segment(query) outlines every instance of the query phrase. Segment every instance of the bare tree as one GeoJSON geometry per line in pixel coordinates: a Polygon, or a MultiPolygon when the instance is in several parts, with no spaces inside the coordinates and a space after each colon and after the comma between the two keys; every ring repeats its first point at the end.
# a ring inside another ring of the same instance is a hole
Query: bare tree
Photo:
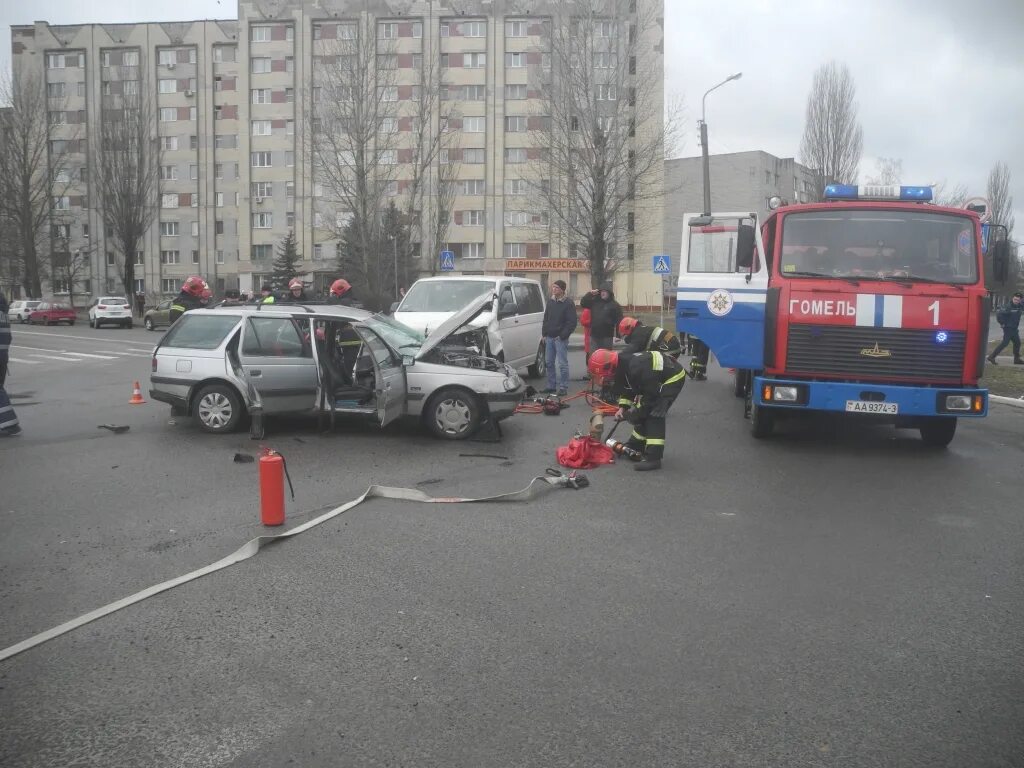
{"type": "Polygon", "coordinates": [[[801,144],[801,161],[815,172],[817,183],[817,199],[822,200],[825,186],[831,183],[856,183],[862,151],[862,130],[857,116],[856,87],[847,65],[833,61],[820,66],[814,75],[811,91],[807,100],[804,132],[801,144]]]}
{"type": "Polygon", "coordinates": [[[439,267],[439,256],[447,241],[447,237],[453,214],[454,203],[458,188],[457,177],[461,166],[457,159],[461,150],[457,138],[452,138],[450,143],[441,150],[435,175],[436,183],[429,215],[429,239],[425,246],[428,269],[431,275],[436,275],[439,267]]]}
{"type": "Polygon", "coordinates": [[[873,185],[897,185],[901,182],[903,173],[902,160],[898,158],[879,157],[876,161],[876,173],[867,178],[867,183],[873,185]]]}
{"type": "Polygon", "coordinates": [[[58,287],[66,287],[69,305],[73,308],[76,289],[85,277],[91,274],[91,249],[72,248],[69,221],[62,219],[53,224],[52,240],[54,249],[51,261],[51,280],[54,286],[54,292],[58,292],[58,287]]]}
{"type": "Polygon", "coordinates": [[[968,191],[966,185],[959,183],[950,188],[947,185],[946,179],[933,184],[933,200],[936,205],[959,208],[962,207],[968,198],[968,191]]]}
{"type": "Polygon", "coordinates": [[[73,128],[63,131],[60,138],[51,140],[51,121],[57,114],[63,117],[66,102],[62,84],[57,83],[50,93],[41,75],[28,69],[15,69],[10,77],[0,83],[0,101],[9,104],[0,118],[0,215],[4,218],[10,250],[8,271],[19,279],[27,296],[42,296],[42,280],[47,274],[47,264],[42,254],[47,247],[51,216],[56,206],[65,207],[69,182],[59,180],[69,175],[69,154],[77,145],[77,132],[73,128]]]}
{"type": "Polygon", "coordinates": [[[664,197],[664,186],[654,182],[662,173],[666,146],[674,146],[682,127],[681,112],[670,110],[663,121],[661,78],[663,40],[655,6],[646,2],[638,3],[635,15],[625,3],[608,0],[566,0],[550,27],[550,50],[526,53],[532,89],[544,98],[543,114],[536,111],[528,118],[533,152],[547,162],[533,163],[527,173],[535,208],[527,225],[548,227],[548,218],[569,250],[589,259],[591,282],[596,287],[612,275],[630,236],[638,206],[664,197]]]}
{"type": "Polygon", "coordinates": [[[1009,191],[1011,174],[1008,165],[1003,162],[999,162],[991,168],[987,183],[987,198],[991,207],[991,221],[995,224],[1000,224],[1006,227],[1008,239],[1012,236],[1015,219],[1013,212],[1013,198],[1009,191]]]}
{"type": "Polygon", "coordinates": [[[391,39],[378,39],[376,21],[365,11],[357,20],[331,25],[334,37],[321,35],[314,52],[313,83],[307,138],[315,181],[323,187],[325,200],[336,206],[335,211],[321,211],[322,228],[339,240],[339,268],[371,310],[385,307],[394,278],[392,260],[381,257],[386,251],[381,216],[386,201],[397,193],[398,136],[401,128],[400,118],[409,116],[400,114],[395,47],[391,39]]]}
{"type": "Polygon", "coordinates": [[[162,153],[155,131],[155,109],[153,98],[139,78],[141,72],[146,72],[144,60],[137,66],[122,66],[116,69],[110,82],[112,95],[105,96],[93,149],[96,164],[95,187],[103,220],[120,253],[117,265],[126,297],[134,296],[134,267],[139,246],[156,217],[159,189],[159,169],[162,153]]]}

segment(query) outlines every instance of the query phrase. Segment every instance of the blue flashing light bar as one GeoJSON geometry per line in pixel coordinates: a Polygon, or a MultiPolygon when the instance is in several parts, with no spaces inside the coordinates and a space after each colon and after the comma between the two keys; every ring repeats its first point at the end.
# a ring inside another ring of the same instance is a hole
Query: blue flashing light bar
{"type": "Polygon", "coordinates": [[[929,186],[866,185],[829,184],[825,187],[824,194],[825,200],[882,200],[928,202],[933,199],[933,189],[929,186]]]}

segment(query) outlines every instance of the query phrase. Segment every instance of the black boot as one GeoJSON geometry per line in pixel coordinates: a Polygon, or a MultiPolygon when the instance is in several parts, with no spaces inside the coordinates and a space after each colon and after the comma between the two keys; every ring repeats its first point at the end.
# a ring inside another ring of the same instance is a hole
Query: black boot
{"type": "Polygon", "coordinates": [[[994,355],[990,355],[986,358],[991,364],[995,365],[999,365],[999,364],[996,360],[994,355]]]}
{"type": "Polygon", "coordinates": [[[1013,364],[1016,365],[1024,365],[1024,359],[1018,357],[1013,360],[1013,364]]]}
{"type": "Polygon", "coordinates": [[[634,466],[634,470],[639,471],[652,471],[661,469],[662,464],[660,459],[653,459],[645,458],[642,462],[638,463],[634,466]]]}

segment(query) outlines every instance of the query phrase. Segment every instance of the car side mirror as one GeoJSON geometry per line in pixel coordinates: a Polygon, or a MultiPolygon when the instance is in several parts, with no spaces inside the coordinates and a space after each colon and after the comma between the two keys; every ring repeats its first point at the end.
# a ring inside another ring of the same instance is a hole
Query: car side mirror
{"type": "Polygon", "coordinates": [[[755,246],[755,235],[754,226],[747,224],[739,224],[737,235],[736,258],[737,269],[750,270],[753,265],[755,246]]]}
{"type": "Polygon", "coordinates": [[[1004,283],[1008,280],[1009,274],[1009,244],[1007,240],[1000,240],[995,242],[992,248],[992,264],[993,278],[1000,283],[1004,283]]]}
{"type": "Polygon", "coordinates": [[[403,367],[413,367],[415,364],[415,357],[411,355],[403,355],[401,360],[403,367]]]}

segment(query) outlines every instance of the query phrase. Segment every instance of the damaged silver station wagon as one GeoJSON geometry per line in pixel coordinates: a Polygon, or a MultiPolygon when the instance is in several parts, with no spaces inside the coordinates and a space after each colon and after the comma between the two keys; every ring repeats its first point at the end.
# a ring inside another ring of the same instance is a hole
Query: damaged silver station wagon
{"type": "Polygon", "coordinates": [[[477,298],[426,337],[386,316],[342,306],[272,304],[193,310],[181,317],[163,337],[153,352],[150,397],[169,404],[180,415],[189,414],[204,431],[217,433],[234,431],[248,414],[331,414],[347,414],[374,418],[383,426],[401,417],[419,418],[437,438],[466,439],[488,420],[498,421],[511,415],[523,395],[524,385],[514,368],[482,355],[464,326],[494,301],[491,291],[477,298]]]}

